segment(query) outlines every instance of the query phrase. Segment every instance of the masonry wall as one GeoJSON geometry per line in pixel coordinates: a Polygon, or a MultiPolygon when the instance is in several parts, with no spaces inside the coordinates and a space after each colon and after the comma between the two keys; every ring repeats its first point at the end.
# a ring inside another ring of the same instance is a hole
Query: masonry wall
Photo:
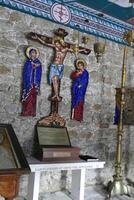
{"type": "MultiPolygon", "coordinates": [[[[26,156],[29,157],[31,154],[33,144],[34,126],[40,118],[49,114],[50,108],[50,103],[48,99],[51,89],[47,82],[47,75],[48,69],[53,57],[53,50],[38,43],[27,39],[26,35],[31,31],[50,36],[53,36],[53,31],[60,27],[63,28],[69,33],[65,40],[68,42],[72,42],[73,30],[71,29],[51,22],[2,7],[0,7],[0,123],[10,123],[13,127],[26,156]],[[43,68],[41,87],[41,94],[37,100],[37,113],[36,117],[24,117],[20,116],[21,110],[21,101],[20,103],[21,94],[22,72],[24,63],[26,59],[25,50],[29,45],[37,47],[40,52],[40,58],[43,68]]],[[[84,58],[88,64],[87,69],[90,75],[90,79],[85,100],[85,105],[84,120],[82,123],[70,120],[71,96],[70,88],[71,86],[70,74],[74,67],[73,65],[75,58],[74,54],[68,53],[64,61],[65,67],[64,75],[61,86],[61,95],[63,99],[60,105],[59,113],[65,118],[71,142],[73,146],[80,146],[82,155],[86,153],[97,157],[101,160],[107,161],[106,162],[105,168],[100,170],[87,170],[86,185],[97,184],[106,184],[112,177],[114,173],[114,164],[116,144],[116,137],[117,127],[113,123],[115,104],[115,88],[120,87],[123,50],[123,46],[106,40],[106,51],[100,63],[97,64],[93,49],[93,44],[97,39],[93,36],[88,35],[90,38],[90,43],[84,46],[92,50],[89,56],[87,56],[80,54],[79,57],[84,58]]],[[[133,126],[124,126],[123,147],[123,175],[133,181],[134,173],[133,165],[134,163],[134,138],[133,134],[134,130],[133,126]]],[[[48,173],[42,173],[40,187],[40,192],[52,192],[61,189],[67,181],[67,188],[70,188],[70,171],[68,174],[55,173],[52,171],[48,173]],[[65,177],[67,175],[67,179],[65,182],[65,177]]],[[[132,49],[129,49],[129,52],[127,66],[127,87],[134,87],[134,59],[132,49]]],[[[20,190],[20,196],[26,196],[28,177],[29,176],[25,175],[21,177],[20,190]]],[[[80,37],[84,34],[80,33],[80,37]]],[[[105,42],[101,38],[100,41],[105,42]]]]}

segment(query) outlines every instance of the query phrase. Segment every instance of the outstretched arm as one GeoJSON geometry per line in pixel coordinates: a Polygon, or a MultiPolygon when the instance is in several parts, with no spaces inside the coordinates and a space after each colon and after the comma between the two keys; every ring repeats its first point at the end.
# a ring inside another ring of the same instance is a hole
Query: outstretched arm
{"type": "Polygon", "coordinates": [[[54,48],[55,47],[52,43],[52,38],[45,36],[32,32],[31,32],[27,35],[28,39],[32,39],[33,40],[38,41],[42,44],[46,46],[48,46],[54,48]]]}
{"type": "Polygon", "coordinates": [[[88,55],[89,53],[90,55],[91,50],[83,47],[79,47],[79,51],[77,52],[88,55]]]}
{"type": "Polygon", "coordinates": [[[68,52],[75,53],[76,52],[81,53],[87,55],[91,52],[91,50],[80,46],[76,46],[72,44],[66,43],[67,44],[67,48],[68,52]]]}

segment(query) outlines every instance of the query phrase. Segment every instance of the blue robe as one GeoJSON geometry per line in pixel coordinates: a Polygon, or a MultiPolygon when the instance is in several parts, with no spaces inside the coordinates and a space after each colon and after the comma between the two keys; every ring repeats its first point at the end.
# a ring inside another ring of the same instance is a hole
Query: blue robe
{"type": "Polygon", "coordinates": [[[75,112],[76,111],[74,116],[74,120],[75,119],[79,121],[82,121],[83,119],[83,110],[85,95],[89,79],[89,74],[87,70],[85,68],[83,72],[83,73],[78,76],[77,75],[77,71],[73,72],[71,78],[72,76],[73,81],[72,86],[72,110],[73,108],[75,112]]]}
{"type": "Polygon", "coordinates": [[[35,89],[36,87],[37,94],[39,93],[40,89],[41,78],[42,72],[42,68],[41,63],[37,57],[34,61],[30,60],[30,59],[25,62],[23,72],[23,88],[22,101],[26,101],[27,97],[29,96],[30,92],[34,85],[35,89]],[[32,65],[32,63],[35,64],[39,64],[37,65],[39,66],[34,69],[32,65]]]}
{"type": "Polygon", "coordinates": [[[24,65],[23,76],[23,82],[22,105],[22,111],[21,115],[24,116],[35,116],[36,114],[36,104],[37,94],[39,94],[40,90],[41,77],[42,73],[42,68],[41,63],[37,58],[34,60],[27,60],[24,65]],[[37,64],[38,66],[37,65],[34,69],[34,64],[37,64]]]}

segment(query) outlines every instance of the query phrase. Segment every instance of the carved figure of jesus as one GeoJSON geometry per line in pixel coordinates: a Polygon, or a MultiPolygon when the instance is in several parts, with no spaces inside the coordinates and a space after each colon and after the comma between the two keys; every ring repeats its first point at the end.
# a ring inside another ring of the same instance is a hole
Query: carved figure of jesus
{"type": "MultiPolygon", "coordinates": [[[[53,63],[50,65],[49,78],[49,83],[53,85],[54,93],[52,97],[52,100],[57,99],[59,101],[61,101],[61,98],[59,94],[60,93],[59,88],[60,81],[63,75],[64,68],[64,64],[63,63],[66,56],[67,52],[69,52],[73,53],[74,51],[70,44],[65,43],[62,37],[56,37],[52,38],[51,42],[45,41],[47,40],[42,39],[41,35],[35,33],[33,34],[32,34],[31,38],[36,40],[40,42],[42,44],[49,47],[52,47],[55,51],[53,63]]],[[[85,48],[81,48],[83,47],[79,48],[78,52],[84,53],[85,54],[89,54],[90,52],[90,50],[85,48]]],[[[46,36],[45,38],[47,38],[46,36]]]]}

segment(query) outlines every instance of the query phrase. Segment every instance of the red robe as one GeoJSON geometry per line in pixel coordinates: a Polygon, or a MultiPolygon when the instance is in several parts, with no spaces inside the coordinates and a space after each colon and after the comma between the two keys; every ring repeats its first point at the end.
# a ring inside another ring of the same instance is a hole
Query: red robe
{"type": "Polygon", "coordinates": [[[22,103],[23,105],[22,107],[22,111],[21,115],[24,116],[36,116],[36,101],[37,97],[36,99],[37,93],[35,86],[31,89],[31,91],[28,97],[27,96],[27,100],[22,103]]]}

